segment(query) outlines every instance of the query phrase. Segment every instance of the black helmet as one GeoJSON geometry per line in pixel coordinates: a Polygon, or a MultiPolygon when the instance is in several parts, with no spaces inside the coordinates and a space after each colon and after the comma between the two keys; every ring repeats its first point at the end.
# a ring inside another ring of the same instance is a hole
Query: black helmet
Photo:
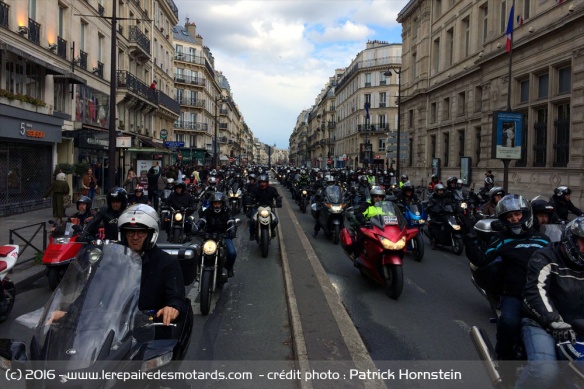
{"type": "Polygon", "coordinates": [[[121,208],[123,211],[126,207],[128,198],[126,190],[122,188],[118,187],[114,187],[107,193],[106,198],[107,202],[107,206],[111,209],[111,202],[114,200],[119,200],[123,203],[121,208]]]}
{"type": "Polygon", "coordinates": [[[502,187],[498,187],[498,186],[490,189],[490,190],[488,193],[489,198],[492,203],[494,203],[494,196],[501,196],[501,198],[505,196],[506,192],[505,191],[502,187]]]}
{"type": "Polygon", "coordinates": [[[562,234],[561,243],[565,254],[570,263],[574,265],[579,269],[584,268],[584,253],[579,250],[578,242],[575,240],[579,237],[584,239],[584,217],[580,216],[567,224],[562,234]]]}
{"type": "Polygon", "coordinates": [[[485,182],[485,186],[490,187],[492,187],[494,184],[494,180],[490,177],[486,177],[484,181],[485,182]]]}
{"type": "Polygon", "coordinates": [[[137,185],[135,188],[134,193],[143,193],[144,190],[142,186],[141,185],[137,185]]]}
{"type": "Polygon", "coordinates": [[[512,234],[519,235],[529,230],[533,223],[533,216],[531,208],[526,199],[522,196],[514,194],[505,195],[497,204],[496,209],[496,216],[508,232],[512,234]],[[511,223],[506,219],[507,214],[515,211],[519,211],[522,213],[522,217],[518,223],[511,223]]]}
{"type": "Polygon", "coordinates": [[[413,194],[414,188],[411,182],[407,181],[409,182],[404,183],[401,189],[402,189],[402,192],[408,191],[412,191],[413,194]]]}
{"type": "Polygon", "coordinates": [[[76,202],[76,207],[79,212],[79,205],[82,204],[82,203],[87,205],[87,210],[91,207],[92,201],[88,196],[81,196],[76,202]]]}
{"type": "Polygon", "coordinates": [[[437,174],[432,174],[431,176],[431,180],[435,180],[434,179],[438,180],[438,178],[437,174]]]}
{"type": "Polygon", "coordinates": [[[559,186],[561,187],[557,187],[554,191],[554,195],[558,197],[563,199],[565,195],[571,195],[572,192],[570,188],[566,186],[559,186]]]}
{"type": "Polygon", "coordinates": [[[533,214],[538,214],[545,213],[551,215],[554,211],[554,207],[548,202],[544,200],[540,199],[536,200],[532,200],[531,205],[533,214]]]}
{"type": "Polygon", "coordinates": [[[434,188],[434,193],[438,198],[444,197],[445,193],[445,188],[443,184],[437,184],[434,188]]]}
{"type": "Polygon", "coordinates": [[[447,187],[449,188],[453,188],[455,187],[458,180],[458,178],[454,176],[450,176],[447,180],[447,187]]]}
{"type": "Polygon", "coordinates": [[[210,202],[212,206],[214,202],[215,203],[219,202],[221,203],[221,207],[215,208],[217,207],[213,207],[214,212],[219,213],[220,213],[225,203],[225,197],[223,193],[221,192],[215,192],[211,197],[210,202]]]}
{"type": "Polygon", "coordinates": [[[175,183],[174,189],[181,188],[182,188],[181,194],[182,193],[186,193],[186,184],[182,181],[180,182],[175,183]]]}
{"type": "Polygon", "coordinates": [[[409,179],[407,174],[402,174],[401,176],[401,180],[403,181],[407,181],[409,179]]]}
{"type": "Polygon", "coordinates": [[[256,181],[256,177],[255,174],[249,174],[248,178],[251,182],[252,178],[255,182],[256,181]]]}

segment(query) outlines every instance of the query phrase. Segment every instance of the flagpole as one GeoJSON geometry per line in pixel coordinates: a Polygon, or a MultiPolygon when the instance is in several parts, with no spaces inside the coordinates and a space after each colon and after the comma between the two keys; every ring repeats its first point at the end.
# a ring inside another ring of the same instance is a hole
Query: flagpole
{"type": "MultiPolygon", "coordinates": [[[[512,81],[512,63],[513,43],[513,27],[510,32],[511,36],[511,42],[510,46],[508,64],[508,83],[507,104],[507,112],[511,112],[511,103],[512,81]]],[[[513,24],[515,22],[514,17],[514,12],[515,0],[513,0],[512,7],[512,14],[509,19],[509,23],[513,24]]]]}

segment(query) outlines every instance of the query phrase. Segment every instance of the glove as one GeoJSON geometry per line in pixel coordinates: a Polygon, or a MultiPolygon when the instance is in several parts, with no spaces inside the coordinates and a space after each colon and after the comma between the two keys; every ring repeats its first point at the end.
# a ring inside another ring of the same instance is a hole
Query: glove
{"type": "Polygon", "coordinates": [[[576,343],[576,336],[570,324],[563,322],[550,322],[549,330],[556,341],[561,342],[568,341],[572,343],[576,343]]]}
{"type": "Polygon", "coordinates": [[[368,221],[364,223],[363,226],[365,228],[371,229],[373,228],[373,224],[369,221],[368,221]]]}

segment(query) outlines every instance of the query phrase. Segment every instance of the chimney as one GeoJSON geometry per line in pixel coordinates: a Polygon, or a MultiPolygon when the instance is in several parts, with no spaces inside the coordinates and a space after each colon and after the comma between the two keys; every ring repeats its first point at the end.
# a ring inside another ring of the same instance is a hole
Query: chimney
{"type": "Polygon", "coordinates": [[[196,37],[196,25],[194,22],[190,23],[189,24],[188,18],[186,24],[185,22],[185,27],[188,33],[194,38],[196,37]]]}

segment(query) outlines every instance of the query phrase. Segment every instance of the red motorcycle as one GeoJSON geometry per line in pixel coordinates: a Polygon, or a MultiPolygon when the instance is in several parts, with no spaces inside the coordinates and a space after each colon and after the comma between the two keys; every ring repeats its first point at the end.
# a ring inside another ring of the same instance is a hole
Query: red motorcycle
{"type": "Polygon", "coordinates": [[[359,228],[363,238],[363,248],[356,257],[354,248],[357,238],[356,234],[352,235],[346,227],[341,232],[341,244],[346,253],[360,272],[385,287],[386,292],[390,298],[396,299],[401,295],[403,288],[403,271],[402,262],[406,249],[407,242],[417,236],[418,228],[407,228],[407,223],[401,212],[393,202],[383,201],[375,204],[377,213],[370,218],[371,227],[359,226],[350,207],[346,212],[347,219],[354,228],[359,228]]]}

